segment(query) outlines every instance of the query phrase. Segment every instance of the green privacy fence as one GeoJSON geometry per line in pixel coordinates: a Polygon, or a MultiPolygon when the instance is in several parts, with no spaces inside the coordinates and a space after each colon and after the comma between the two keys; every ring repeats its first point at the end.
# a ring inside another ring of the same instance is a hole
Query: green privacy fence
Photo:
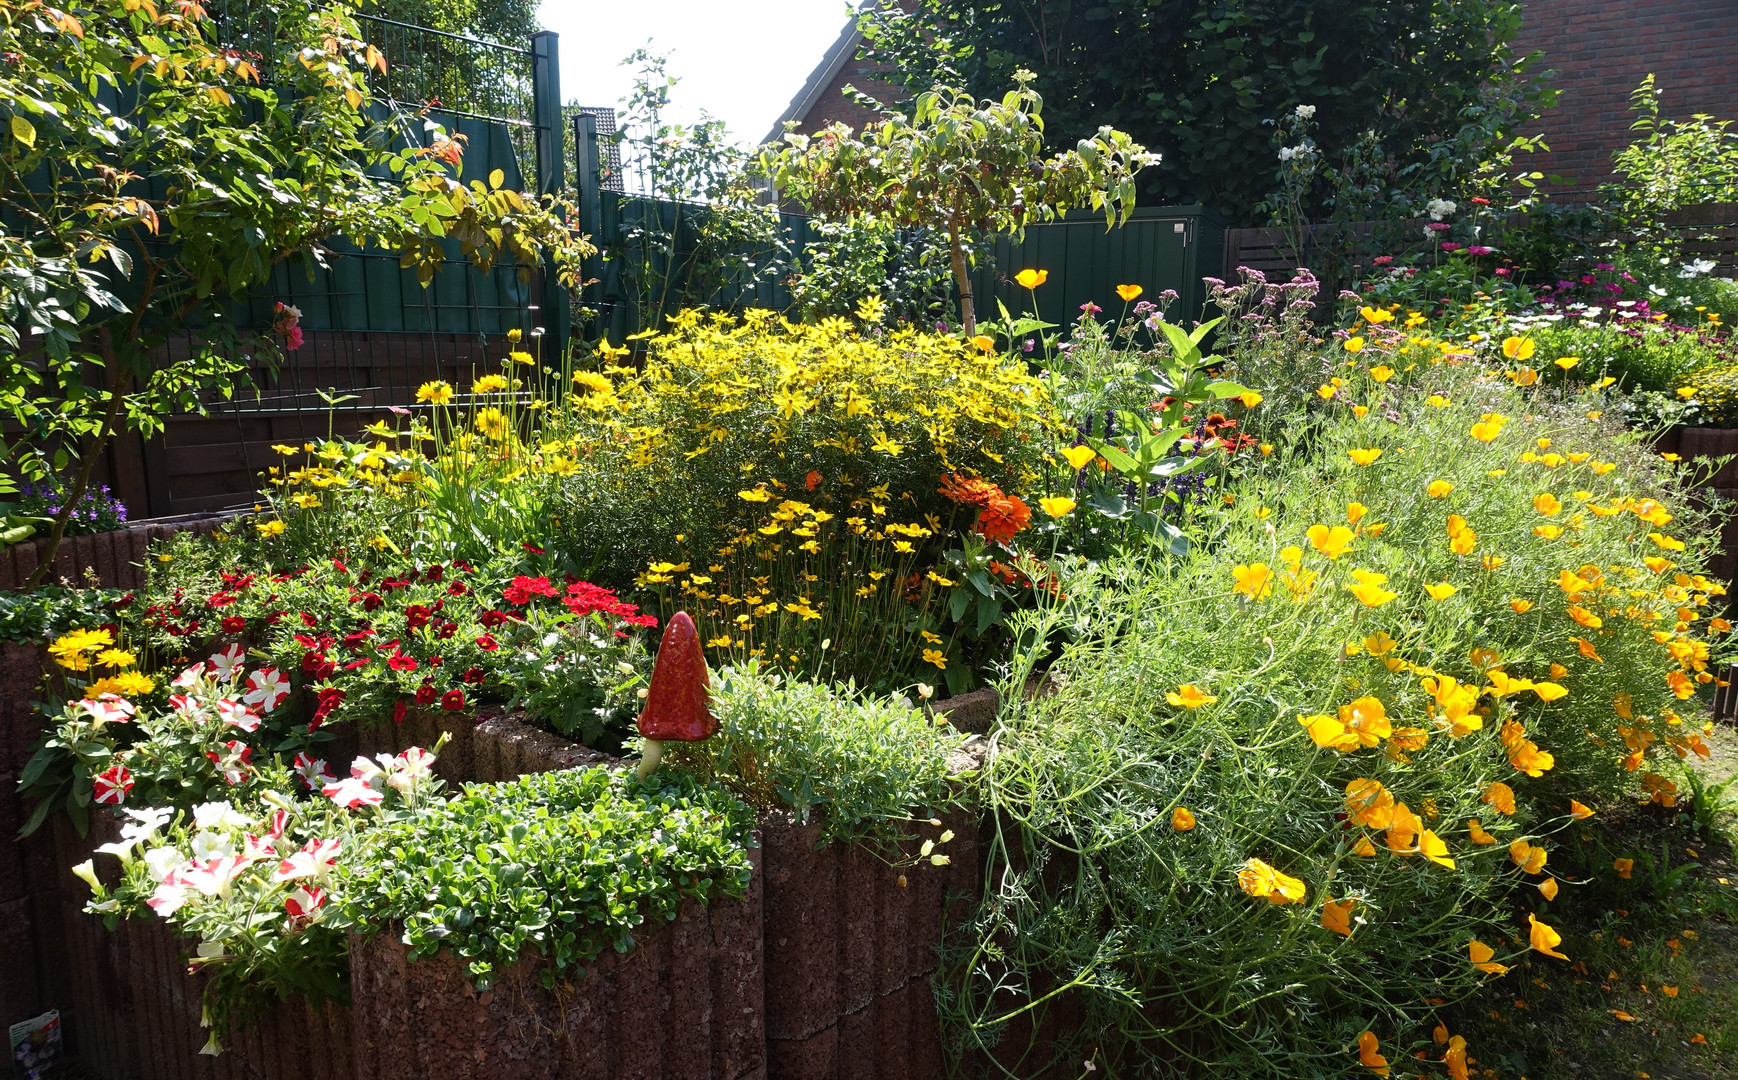
{"type": "MultiPolygon", "coordinates": [[[[779,241],[719,251],[701,235],[709,218],[705,205],[651,199],[605,190],[601,181],[601,144],[593,117],[571,117],[583,228],[604,252],[587,271],[591,281],[576,302],[583,314],[582,337],[620,342],[628,335],[653,326],[684,303],[731,311],[754,305],[788,313],[794,304],[789,276],[803,272],[815,231],[809,217],[781,213],[779,241]]],[[[1055,222],[1028,226],[1022,239],[994,237],[972,281],[980,318],[994,318],[998,299],[1012,311],[1028,311],[1032,298],[1011,279],[1021,268],[1047,269],[1050,280],[1036,295],[1040,317],[1064,325],[1079,315],[1081,305],[1092,301],[1107,309],[1116,303],[1116,285],[1137,283],[1154,300],[1167,290],[1175,291],[1174,318],[1197,318],[1205,301],[1202,276],[1220,276],[1225,231],[1223,222],[1199,206],[1137,208],[1126,224],[1107,229],[1102,216],[1076,211],[1055,222]]]]}

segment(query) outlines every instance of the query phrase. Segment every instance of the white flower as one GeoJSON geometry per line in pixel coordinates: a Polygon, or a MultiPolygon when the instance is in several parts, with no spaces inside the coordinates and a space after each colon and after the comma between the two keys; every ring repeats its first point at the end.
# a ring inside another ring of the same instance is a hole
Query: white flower
{"type": "Polygon", "coordinates": [[[1290,161],[1295,157],[1296,151],[1292,146],[1281,147],[1278,151],[1278,159],[1282,162],[1290,161]]]}
{"type": "Polygon", "coordinates": [[[194,809],[195,827],[200,830],[239,828],[249,824],[250,819],[239,813],[229,802],[215,801],[197,805],[194,809]]]}
{"type": "Polygon", "coordinates": [[[1677,276],[1681,279],[1690,279],[1707,274],[1714,270],[1717,264],[1710,260],[1696,260],[1682,266],[1677,276]]]}
{"type": "Polygon", "coordinates": [[[164,881],[175,871],[187,865],[189,860],[184,854],[174,847],[163,847],[147,851],[144,856],[144,861],[153,879],[160,883],[164,881]]]}
{"type": "Polygon", "coordinates": [[[1438,198],[1430,200],[1426,207],[1427,212],[1433,221],[1441,221],[1446,217],[1455,213],[1458,205],[1452,201],[1438,198]]]}
{"type": "Polygon", "coordinates": [[[205,831],[197,834],[192,841],[193,858],[203,861],[220,859],[236,854],[236,848],[226,835],[213,831],[205,831]]]}
{"type": "Polygon", "coordinates": [[[168,918],[189,900],[189,891],[187,887],[174,881],[165,881],[157,886],[153,894],[146,902],[160,917],[168,918]]]}
{"type": "Polygon", "coordinates": [[[1300,104],[1294,109],[1294,114],[1298,119],[1307,120],[1313,118],[1316,112],[1316,107],[1312,105],[1304,105],[1300,104]]]}
{"type": "Polygon", "coordinates": [[[218,701],[217,708],[219,717],[223,722],[247,732],[254,732],[260,726],[260,718],[245,704],[226,698],[218,701]]]}
{"type": "Polygon", "coordinates": [[[250,691],[242,698],[247,704],[257,706],[269,713],[273,711],[285,696],[291,692],[290,680],[276,667],[267,667],[255,671],[248,676],[247,683],[250,691]]]}
{"type": "Polygon", "coordinates": [[[203,676],[205,672],[205,664],[201,662],[191,666],[186,669],[172,681],[171,685],[177,688],[184,689],[193,687],[203,676]]]}
{"type": "Polygon", "coordinates": [[[359,778],[351,777],[326,786],[322,793],[338,805],[349,808],[378,805],[384,801],[384,795],[359,778]]]}
{"type": "Polygon", "coordinates": [[[239,674],[238,669],[246,657],[246,652],[238,645],[232,644],[224,650],[209,657],[213,679],[220,682],[228,682],[239,674]]]}
{"type": "Polygon", "coordinates": [[[124,839],[139,841],[146,840],[173,817],[173,811],[166,808],[149,807],[142,809],[129,809],[125,811],[126,815],[134,819],[133,823],[123,824],[120,831],[124,839]]]}

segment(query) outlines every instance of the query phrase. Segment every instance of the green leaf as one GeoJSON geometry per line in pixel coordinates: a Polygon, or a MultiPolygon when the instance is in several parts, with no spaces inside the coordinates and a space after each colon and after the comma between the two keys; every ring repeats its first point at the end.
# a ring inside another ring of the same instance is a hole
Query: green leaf
{"type": "Polygon", "coordinates": [[[36,131],[31,122],[22,116],[15,114],[10,119],[11,132],[14,138],[29,148],[34,149],[36,137],[36,131]]]}
{"type": "Polygon", "coordinates": [[[505,178],[503,169],[497,168],[490,172],[488,179],[490,188],[493,189],[498,189],[502,187],[505,178]]]}

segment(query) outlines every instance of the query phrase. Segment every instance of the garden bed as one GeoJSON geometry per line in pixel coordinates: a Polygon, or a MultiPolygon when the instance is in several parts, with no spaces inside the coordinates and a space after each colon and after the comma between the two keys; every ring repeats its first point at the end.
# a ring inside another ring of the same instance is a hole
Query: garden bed
{"type": "MultiPolygon", "coordinates": [[[[942,1059],[931,980],[944,927],[977,900],[976,817],[960,810],[943,819],[954,834],[945,868],[922,863],[914,840],[897,857],[852,844],[820,844],[821,828],[770,814],[757,829],[756,872],[746,898],[705,907],[689,900],[674,923],[637,932],[630,952],[603,954],[584,976],[544,988],[532,956],[502,973],[490,991],[472,990],[450,953],[410,964],[406,948],[389,933],[349,941],[353,1005],[317,1009],[294,997],[256,1026],[227,1037],[223,1056],[200,1056],[200,980],[184,969],[188,942],[162,923],[126,920],[112,933],[81,911],[90,890],[66,870],[118,835],[116,822],[100,816],[86,838],[58,817],[41,862],[58,883],[31,935],[61,943],[66,986],[56,996],[81,1059],[103,1077],[307,1077],[313,1080],[385,1080],[397,1076],[834,1077],[866,1065],[879,1076],[940,1076],[942,1059]]],[[[613,759],[506,717],[411,711],[401,723],[346,731],[334,746],[335,759],[428,744],[449,736],[436,768],[449,783],[508,780],[523,774],[609,763],[613,759]]],[[[955,755],[954,772],[975,768],[982,758],[970,752],[955,755]]]]}
{"type": "MultiPolygon", "coordinates": [[[[199,514],[173,518],[142,520],[113,531],[64,538],[56,551],[47,580],[51,582],[64,579],[80,586],[85,583],[87,571],[94,573],[98,586],[134,590],[145,583],[144,560],[151,543],[185,531],[203,535],[213,532],[234,515],[224,514],[199,514]]],[[[45,539],[32,539],[0,548],[0,590],[19,590],[38,566],[47,546],[45,539]]]]}

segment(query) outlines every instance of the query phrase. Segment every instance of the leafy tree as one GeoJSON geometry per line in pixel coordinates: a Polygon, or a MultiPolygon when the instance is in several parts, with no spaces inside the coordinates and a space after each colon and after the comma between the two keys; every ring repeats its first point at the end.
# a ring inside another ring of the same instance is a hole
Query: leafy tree
{"type": "Polygon", "coordinates": [[[242,379],[244,352],[270,356],[301,332],[285,317],[264,333],[233,325],[231,304],[287,258],[325,265],[335,241],[398,250],[426,285],[450,243],[479,267],[514,264],[527,276],[547,252],[570,282],[589,246],[562,221],[563,205],[502,188],[500,175],[464,186],[455,178],[464,148],[432,124],[431,146],[405,138],[409,117],[374,122],[365,73],[386,63],[341,8],[277,11],[268,54],[256,60],[222,47],[199,4],[182,0],[160,11],[151,0],[87,0],[67,11],[34,0],[0,0],[0,243],[0,408],[18,426],[1,441],[0,497],[17,479],[71,472],[42,563],[29,585],[40,580],[103,451],[123,431],[157,432],[170,414],[201,410],[204,397],[231,394],[242,379]]]}
{"type": "Polygon", "coordinates": [[[367,14],[501,43],[522,46],[527,38],[540,29],[537,0],[365,0],[356,9],[367,14]]]}
{"type": "Polygon", "coordinates": [[[1029,221],[1052,219],[1074,207],[1103,211],[1107,226],[1125,221],[1135,202],[1135,175],[1157,159],[1123,133],[1105,125],[1078,141],[1076,148],[1044,158],[1043,99],[1032,87],[1033,74],[1022,69],[1012,75],[1016,86],[999,100],[979,101],[965,90],[940,85],[916,96],[910,117],[893,111],[858,135],[838,123],[811,137],[789,131],[783,147],[764,150],[759,165],[780,191],[824,217],[902,228],[931,228],[946,234],[966,334],[974,334],[976,323],[964,246],[974,233],[1019,233],[1029,221]]]}
{"type": "Polygon", "coordinates": [[[1111,124],[1164,154],[1162,164],[1142,177],[1139,195],[1149,202],[1207,204],[1236,223],[1261,224],[1255,208],[1275,185],[1271,122],[1305,104],[1316,108],[1316,141],[1331,153],[1369,135],[1402,165],[1426,158],[1438,132],[1457,131],[1490,84],[1524,84],[1525,59],[1509,47],[1521,24],[1521,4],[1512,0],[918,0],[908,7],[886,5],[862,17],[870,56],[892,68],[884,77],[919,92],[939,82],[985,92],[1022,67],[1037,72],[1033,85],[1053,106],[1049,118],[1065,142],[1111,124]]]}

